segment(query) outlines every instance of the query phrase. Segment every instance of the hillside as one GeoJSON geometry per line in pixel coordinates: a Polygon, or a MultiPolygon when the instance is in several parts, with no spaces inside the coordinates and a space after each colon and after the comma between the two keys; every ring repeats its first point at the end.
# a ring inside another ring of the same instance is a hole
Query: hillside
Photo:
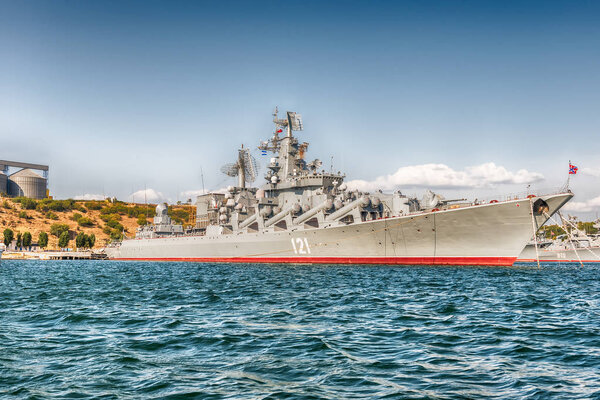
{"type": "MultiPolygon", "coordinates": [[[[96,238],[94,248],[102,247],[111,241],[121,239],[123,234],[127,237],[134,237],[137,227],[153,220],[156,205],[133,204],[117,201],[79,201],[70,199],[66,200],[35,200],[24,198],[8,198],[0,197],[0,236],[4,239],[4,230],[8,228],[12,230],[15,238],[20,233],[30,232],[33,238],[32,242],[37,243],[40,232],[46,232],[48,236],[48,249],[53,250],[58,249],[58,237],[50,233],[66,229],[63,225],[67,225],[71,239],[68,247],[75,247],[74,237],[80,232],[90,235],[94,234],[96,238]]],[[[193,215],[195,207],[184,205],[179,206],[169,206],[169,214],[176,223],[181,223],[185,225],[193,223],[193,215]]]]}

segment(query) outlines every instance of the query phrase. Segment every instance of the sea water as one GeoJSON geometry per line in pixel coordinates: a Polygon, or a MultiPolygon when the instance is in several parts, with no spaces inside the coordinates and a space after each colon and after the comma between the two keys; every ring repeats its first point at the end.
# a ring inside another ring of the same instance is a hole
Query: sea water
{"type": "Polygon", "coordinates": [[[60,398],[138,399],[145,398],[253,399],[258,398],[328,399],[377,398],[600,398],[600,265],[544,264],[538,270],[533,264],[509,268],[487,267],[422,267],[269,265],[87,261],[3,261],[0,265],[0,397],[5,398],[49,399],[60,398]]]}

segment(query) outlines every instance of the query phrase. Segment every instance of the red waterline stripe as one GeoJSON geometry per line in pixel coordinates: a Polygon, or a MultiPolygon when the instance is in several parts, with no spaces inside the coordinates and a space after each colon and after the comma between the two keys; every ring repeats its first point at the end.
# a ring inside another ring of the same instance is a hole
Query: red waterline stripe
{"type": "Polygon", "coordinates": [[[181,257],[175,257],[171,258],[112,258],[116,260],[139,261],[165,261],[198,262],[235,263],[283,263],[306,264],[376,264],[399,265],[477,265],[500,266],[511,266],[516,261],[516,257],[268,257],[245,257],[223,258],[209,257],[211,258],[181,257]]]}

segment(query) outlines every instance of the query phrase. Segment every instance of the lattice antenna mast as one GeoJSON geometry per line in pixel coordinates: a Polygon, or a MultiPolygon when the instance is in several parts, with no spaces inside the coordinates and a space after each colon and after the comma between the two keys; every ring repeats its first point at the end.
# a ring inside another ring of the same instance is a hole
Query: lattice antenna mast
{"type": "Polygon", "coordinates": [[[258,164],[252,155],[251,155],[249,150],[242,145],[241,149],[238,152],[238,156],[236,162],[226,164],[221,167],[221,172],[231,177],[238,177],[238,185],[241,189],[246,187],[246,182],[253,182],[256,177],[258,169],[258,164]]]}
{"type": "Polygon", "coordinates": [[[242,144],[241,148],[238,152],[238,163],[237,161],[238,169],[238,186],[241,188],[245,188],[246,178],[246,167],[245,152],[243,144],[242,144]]]}

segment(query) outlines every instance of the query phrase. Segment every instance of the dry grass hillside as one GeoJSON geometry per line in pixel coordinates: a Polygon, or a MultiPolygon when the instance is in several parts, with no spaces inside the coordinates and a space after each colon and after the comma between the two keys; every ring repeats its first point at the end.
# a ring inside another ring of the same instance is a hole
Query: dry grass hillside
{"type": "MultiPolygon", "coordinates": [[[[58,249],[58,237],[51,234],[54,225],[54,231],[58,228],[55,224],[63,224],[68,226],[71,240],[68,247],[75,247],[74,237],[81,231],[88,235],[94,234],[96,238],[94,248],[102,247],[111,241],[121,239],[123,234],[127,237],[134,237],[137,227],[151,221],[155,214],[155,205],[131,204],[118,201],[93,201],[57,200],[46,199],[42,200],[34,200],[23,198],[0,198],[0,234],[4,240],[3,231],[8,228],[14,232],[14,238],[18,233],[31,232],[33,243],[37,243],[40,232],[47,232],[49,239],[48,250],[58,249]]],[[[192,223],[192,216],[195,210],[192,206],[169,206],[169,214],[176,223],[181,223],[185,225],[192,223]]]]}

